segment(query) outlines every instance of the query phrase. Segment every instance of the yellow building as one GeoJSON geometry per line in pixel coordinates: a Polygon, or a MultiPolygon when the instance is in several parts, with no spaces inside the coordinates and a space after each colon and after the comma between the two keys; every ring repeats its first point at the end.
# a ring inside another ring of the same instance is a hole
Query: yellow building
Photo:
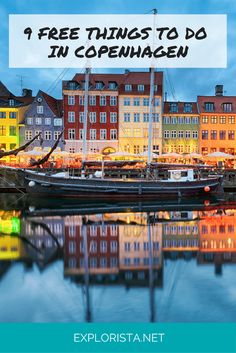
{"type": "MultiPolygon", "coordinates": [[[[23,90],[23,97],[15,97],[0,81],[0,150],[8,151],[16,148],[20,146],[20,141],[19,126],[23,120],[25,111],[28,109],[29,105],[32,101],[31,90],[23,90]]],[[[10,157],[2,158],[0,162],[15,162],[16,157],[12,156],[10,157]]]]}
{"type": "MultiPolygon", "coordinates": [[[[150,79],[150,73],[146,72],[127,72],[125,75],[124,82],[120,85],[119,92],[119,152],[127,152],[133,154],[139,154],[146,153],[148,149],[148,136],[149,114],[150,79]]],[[[162,84],[163,76],[162,72],[155,72],[154,85],[154,98],[153,121],[152,152],[159,154],[162,150],[162,84]]]]}

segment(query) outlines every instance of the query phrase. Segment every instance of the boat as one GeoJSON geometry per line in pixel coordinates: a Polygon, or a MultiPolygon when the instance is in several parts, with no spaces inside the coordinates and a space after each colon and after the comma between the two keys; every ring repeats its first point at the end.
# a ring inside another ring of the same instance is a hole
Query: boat
{"type": "Polygon", "coordinates": [[[87,199],[88,198],[95,200],[102,199],[111,199],[116,198],[125,200],[129,198],[128,200],[140,198],[156,199],[159,197],[171,197],[177,198],[200,195],[204,196],[220,192],[223,178],[221,175],[209,176],[206,178],[195,178],[194,169],[183,169],[181,170],[169,170],[167,179],[163,180],[147,179],[127,179],[107,178],[103,175],[94,173],[93,175],[77,177],[71,176],[66,172],[49,175],[31,170],[24,170],[26,185],[26,192],[35,196],[64,197],[74,197],[87,199]]]}

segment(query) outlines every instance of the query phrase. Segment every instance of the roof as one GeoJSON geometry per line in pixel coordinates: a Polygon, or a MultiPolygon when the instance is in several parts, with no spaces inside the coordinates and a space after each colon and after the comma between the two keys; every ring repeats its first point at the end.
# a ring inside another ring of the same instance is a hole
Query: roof
{"type": "Polygon", "coordinates": [[[182,114],[188,114],[190,115],[195,114],[199,114],[198,111],[197,103],[195,102],[172,102],[168,101],[170,102],[164,102],[164,109],[163,114],[171,114],[175,115],[182,114]],[[185,106],[185,104],[191,104],[192,106],[192,111],[190,112],[186,112],[184,108],[185,106]],[[175,111],[171,111],[171,104],[173,104],[174,103],[175,105],[176,103],[178,108],[176,112],[175,111]]]}
{"type": "Polygon", "coordinates": [[[8,97],[11,93],[4,84],[0,81],[0,97],[8,97]]]}
{"type": "MultiPolygon", "coordinates": [[[[144,91],[142,92],[139,91],[138,94],[149,94],[150,80],[150,72],[140,72],[128,71],[121,74],[109,74],[111,73],[103,74],[95,74],[91,73],[89,76],[90,85],[90,89],[95,89],[96,82],[103,82],[104,85],[102,90],[112,90],[108,87],[110,82],[117,82],[117,88],[121,94],[133,94],[133,93],[137,94],[137,86],[141,84],[146,86],[144,91]],[[126,92],[124,89],[125,84],[130,84],[134,86],[131,92],[126,92]]],[[[158,85],[158,94],[162,94],[163,76],[163,72],[155,72],[154,80],[154,84],[158,85]]],[[[72,81],[82,84],[85,80],[85,74],[77,74],[73,77],[72,81]]],[[[63,81],[63,89],[67,89],[67,85],[69,81],[63,81]]]]}
{"type": "Polygon", "coordinates": [[[55,115],[56,116],[61,116],[62,106],[62,100],[57,99],[40,90],[38,93],[39,94],[42,96],[51,110],[55,115]]]}
{"type": "Polygon", "coordinates": [[[216,113],[225,114],[230,113],[228,114],[235,113],[236,113],[236,96],[197,96],[198,106],[200,113],[216,113]],[[213,103],[214,105],[214,111],[210,112],[210,111],[205,110],[205,103],[213,103]],[[227,111],[223,110],[223,106],[221,105],[225,103],[231,103],[232,105],[232,109],[231,111],[227,111]]]}

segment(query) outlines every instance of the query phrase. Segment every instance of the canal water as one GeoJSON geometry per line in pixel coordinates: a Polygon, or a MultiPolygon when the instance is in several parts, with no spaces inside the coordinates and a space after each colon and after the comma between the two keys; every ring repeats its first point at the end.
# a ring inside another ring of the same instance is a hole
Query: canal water
{"type": "Polygon", "coordinates": [[[30,200],[20,195],[0,195],[0,322],[197,322],[236,322],[236,208],[235,195],[231,195],[225,200],[193,200],[174,202],[170,201],[141,203],[107,203],[97,204],[62,201],[30,200]]]}

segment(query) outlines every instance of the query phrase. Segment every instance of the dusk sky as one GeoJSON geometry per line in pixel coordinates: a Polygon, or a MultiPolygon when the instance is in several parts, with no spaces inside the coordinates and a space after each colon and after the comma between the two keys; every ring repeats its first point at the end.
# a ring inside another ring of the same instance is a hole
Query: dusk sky
{"type": "MultiPolygon", "coordinates": [[[[1,45],[0,60],[0,79],[15,95],[21,94],[20,76],[23,76],[23,87],[34,89],[33,90],[34,95],[40,89],[58,98],[61,96],[61,79],[71,79],[77,71],[73,69],[9,69],[8,64],[8,14],[15,14],[96,14],[98,13],[103,14],[107,13],[114,14],[143,14],[150,13],[153,8],[157,8],[158,12],[162,14],[228,14],[228,69],[162,69],[165,73],[165,91],[168,91],[168,100],[195,100],[197,95],[210,95],[214,94],[214,88],[216,84],[224,84],[224,95],[236,95],[236,85],[235,81],[236,75],[236,0],[166,0],[164,1],[144,0],[71,0],[67,1],[63,0],[1,0],[0,5],[0,41],[1,45]]],[[[113,70],[113,72],[125,72],[122,68],[121,70],[113,70]]],[[[92,70],[95,72],[104,72],[104,70],[92,70]]],[[[81,72],[80,68],[77,72],[81,72]]]]}

